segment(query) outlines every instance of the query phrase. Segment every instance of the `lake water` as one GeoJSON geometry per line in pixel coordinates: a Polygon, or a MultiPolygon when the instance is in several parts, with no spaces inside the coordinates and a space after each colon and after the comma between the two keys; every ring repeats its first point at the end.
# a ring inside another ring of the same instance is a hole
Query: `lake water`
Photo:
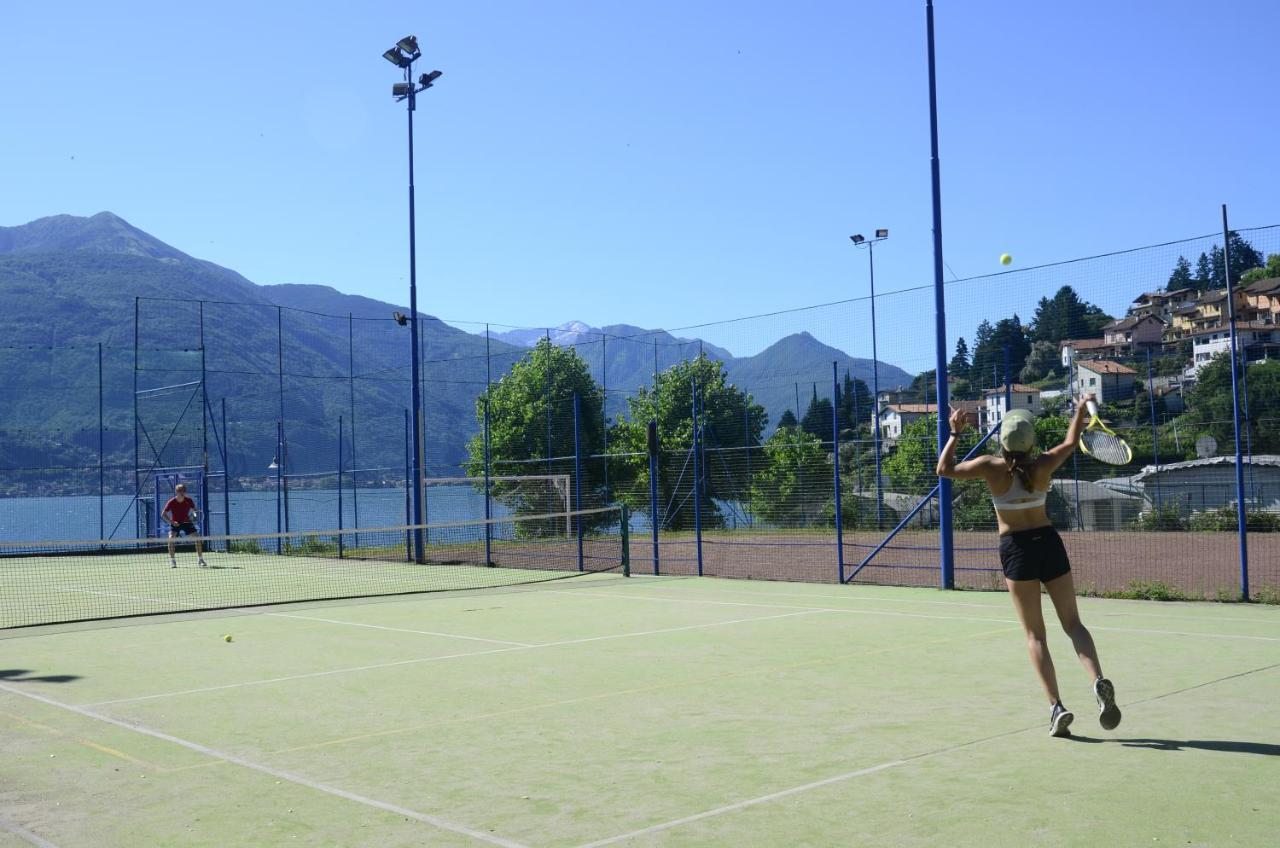
{"type": "MultiPolygon", "coordinates": [[[[102,499],[103,531],[99,522],[100,500],[95,496],[72,496],[0,498],[0,541],[75,540],[95,540],[101,538],[137,538],[138,521],[132,496],[110,495],[102,499]]],[[[355,528],[358,507],[358,527],[388,527],[406,525],[405,491],[393,489],[343,490],[341,527],[355,528]]],[[[338,490],[303,489],[289,491],[289,530],[331,530],[339,527],[338,490]]],[[[229,497],[231,534],[274,533],[277,529],[277,499],[275,491],[230,492],[229,497]]],[[[466,486],[429,490],[425,501],[426,524],[484,519],[484,494],[466,486]]],[[[206,533],[217,534],[225,533],[224,508],[222,493],[212,493],[206,511],[206,533]]],[[[510,511],[494,500],[491,514],[495,517],[507,516],[510,511]]]]}

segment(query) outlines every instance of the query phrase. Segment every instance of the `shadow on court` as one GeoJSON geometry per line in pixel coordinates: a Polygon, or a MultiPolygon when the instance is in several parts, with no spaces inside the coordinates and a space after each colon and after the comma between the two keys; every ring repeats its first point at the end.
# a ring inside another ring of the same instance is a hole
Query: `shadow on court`
{"type": "Polygon", "coordinates": [[[1268,743],[1222,740],[1174,740],[1145,738],[1123,739],[1102,739],[1073,735],[1071,741],[1087,743],[1118,743],[1126,747],[1144,748],[1149,750],[1172,751],[1180,751],[1189,749],[1254,754],[1265,756],[1280,756],[1280,745],[1268,743]]]}
{"type": "Polygon", "coordinates": [[[15,682],[15,683],[30,682],[66,683],[81,679],[79,675],[54,675],[30,676],[32,671],[25,669],[0,669],[0,681],[15,682]]]}

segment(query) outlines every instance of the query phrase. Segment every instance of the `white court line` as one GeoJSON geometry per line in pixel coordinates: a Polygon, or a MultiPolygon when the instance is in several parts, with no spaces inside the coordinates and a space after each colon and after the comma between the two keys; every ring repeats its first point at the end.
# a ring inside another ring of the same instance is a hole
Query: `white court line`
{"type": "Polygon", "coordinates": [[[38,848],[59,848],[55,844],[23,828],[15,823],[0,818],[0,831],[5,831],[13,834],[19,838],[24,840],[38,848]]]}
{"type": "Polygon", "coordinates": [[[427,635],[495,644],[523,647],[534,647],[533,643],[527,643],[430,631],[400,628],[323,618],[303,615],[279,613],[267,613],[270,616],[306,620],[333,624],[423,635],[427,635]]]}
{"type": "MultiPolygon", "coordinates": [[[[629,594],[592,593],[560,590],[547,590],[551,593],[589,597],[641,600],[658,602],[791,609],[805,609],[823,612],[859,615],[870,615],[964,621],[1021,624],[1017,619],[937,615],[880,610],[822,607],[804,607],[798,605],[718,601],[697,599],[671,598],[629,594]]],[[[1162,635],[1173,635],[1234,640],[1248,640],[1272,642],[1280,642],[1280,637],[1250,635],[1118,627],[1102,625],[1088,625],[1090,630],[1127,633],[1162,635]]]]}
{"type": "Polygon", "coordinates": [[[637,837],[668,830],[686,824],[765,803],[814,789],[882,771],[907,764],[908,760],[894,760],[874,766],[843,774],[751,799],[724,806],[685,817],[583,845],[578,848],[597,848],[637,837]]]}
{"type": "Polygon", "coordinates": [[[69,711],[76,714],[171,743],[205,755],[272,776],[311,789],[425,823],[441,829],[468,836],[481,841],[506,848],[528,848],[522,844],[463,826],[438,817],[365,796],[313,780],[292,772],[259,763],[135,723],[97,713],[85,708],[69,704],[0,683],[1,690],[69,711]]]}
{"type": "Polygon", "coordinates": [[[307,679],[461,658],[515,652],[519,652],[602,641],[655,635],[760,621],[764,621],[827,612],[821,609],[806,609],[799,611],[773,615],[761,616],[646,631],[615,634],[531,645],[527,647],[510,647],[418,658],[250,681],[89,703],[85,707],[100,707],[114,704],[129,703],[261,685],[307,679]]]}
{"type": "MultiPolygon", "coordinates": [[[[748,597],[786,597],[910,604],[924,604],[997,610],[1009,608],[1003,603],[976,603],[941,600],[884,597],[858,594],[838,595],[834,594],[736,590],[716,586],[717,593],[748,597]]],[[[1107,612],[1091,609],[1092,614],[1103,616],[1126,616],[1202,622],[1212,615],[1212,622],[1226,621],[1251,624],[1266,623],[1262,617],[1271,613],[1260,611],[1258,618],[1224,617],[1207,612],[1203,617],[1194,615],[1182,616],[1169,613],[1156,613],[1131,611],[1119,612],[1107,612]]],[[[1130,599],[1116,599],[1091,596],[1080,596],[1083,601],[1127,601],[1131,604],[1152,603],[1130,599]]],[[[651,589],[674,587],[679,584],[650,583],[646,585],[651,589]]],[[[1212,601],[1191,601],[1174,603],[1210,604],[1217,603],[1212,601]]]]}

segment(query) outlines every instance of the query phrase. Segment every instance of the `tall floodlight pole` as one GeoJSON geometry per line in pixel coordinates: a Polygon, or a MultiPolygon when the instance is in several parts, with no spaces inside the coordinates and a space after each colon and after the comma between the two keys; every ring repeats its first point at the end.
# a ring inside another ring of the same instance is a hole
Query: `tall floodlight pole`
{"type": "Polygon", "coordinates": [[[859,233],[849,237],[856,247],[867,247],[869,261],[871,318],[871,330],[873,350],[873,431],[876,477],[876,508],[877,528],[881,527],[883,515],[883,492],[881,462],[882,458],[879,412],[880,414],[878,372],[878,354],[875,297],[874,270],[874,244],[887,239],[889,233],[887,229],[876,229],[874,238],[868,239],[859,233]]]}
{"type": "MultiPolygon", "coordinates": [[[[934,271],[936,396],[938,416],[937,448],[940,455],[950,436],[948,393],[946,374],[946,331],[940,178],[933,0],[926,0],[927,54],[930,119],[932,208],[934,271]]],[[[954,589],[954,555],[952,531],[952,481],[942,476],[938,482],[939,526],[939,551],[942,588],[954,589]]]]}
{"type": "MultiPolygon", "coordinates": [[[[409,224],[410,311],[408,318],[411,338],[412,420],[412,457],[411,464],[413,525],[421,525],[423,521],[422,488],[423,444],[423,428],[420,383],[419,338],[416,284],[416,230],[415,226],[413,116],[416,106],[416,95],[429,88],[442,73],[439,69],[420,76],[417,81],[412,80],[413,64],[422,55],[416,37],[411,35],[400,39],[396,45],[384,52],[383,57],[404,71],[404,82],[393,84],[393,96],[397,102],[406,101],[408,120],[409,224]]],[[[424,561],[423,537],[420,528],[413,531],[414,561],[420,563],[424,561]]],[[[397,314],[397,321],[403,324],[402,317],[397,314]]]]}

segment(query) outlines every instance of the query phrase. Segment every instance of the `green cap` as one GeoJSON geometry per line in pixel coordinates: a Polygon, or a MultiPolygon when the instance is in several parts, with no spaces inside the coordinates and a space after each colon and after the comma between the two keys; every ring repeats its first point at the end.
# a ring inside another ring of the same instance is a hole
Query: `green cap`
{"type": "Polygon", "coordinates": [[[1029,451],[1035,446],[1036,438],[1034,423],[1035,419],[1030,411],[1023,409],[1016,409],[1008,412],[1002,417],[1000,425],[1000,443],[1003,449],[1009,452],[1022,453],[1029,451]]]}

